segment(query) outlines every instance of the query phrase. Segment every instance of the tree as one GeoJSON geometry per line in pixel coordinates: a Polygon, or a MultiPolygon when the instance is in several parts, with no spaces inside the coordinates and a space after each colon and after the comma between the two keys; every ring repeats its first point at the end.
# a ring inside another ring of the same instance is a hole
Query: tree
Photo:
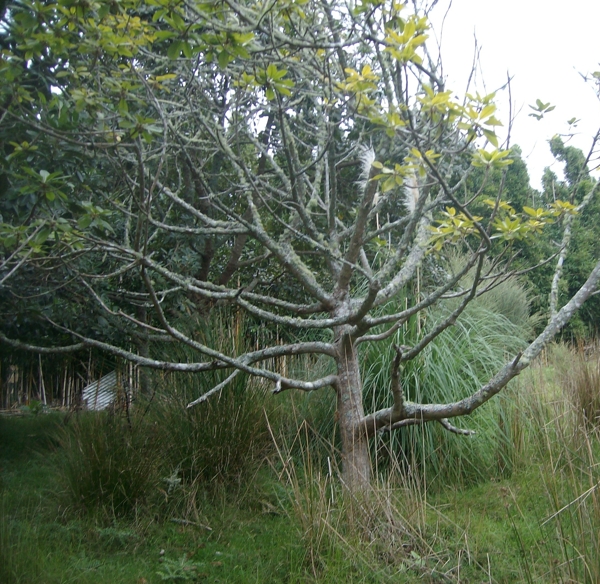
{"type": "Polygon", "coordinates": [[[507,144],[500,148],[494,94],[457,97],[444,85],[439,58],[429,51],[427,16],[402,4],[364,0],[353,6],[324,0],[289,0],[257,2],[197,2],[190,0],[130,0],[122,3],[24,0],[8,5],[2,29],[2,132],[13,145],[4,167],[4,197],[12,202],[5,212],[3,278],[5,311],[17,297],[25,269],[37,275],[37,318],[62,333],[39,344],[5,327],[0,339],[13,347],[47,353],[95,347],[150,368],[198,373],[219,369],[231,371],[226,380],[189,405],[208,399],[242,372],[271,382],[275,391],[335,389],[342,448],[343,479],[351,490],[366,487],[371,473],[367,440],[377,432],[397,430],[407,425],[439,422],[452,433],[468,434],[448,421],[478,409],[523,370],[595,290],[600,276],[600,264],[523,353],[516,355],[481,389],[451,404],[422,404],[406,401],[402,388],[402,364],[417,357],[434,338],[457,321],[469,302],[510,275],[511,243],[539,233],[552,217],[569,216],[576,206],[560,199],[545,207],[516,210],[506,202],[503,184],[481,205],[481,196],[493,172],[505,172],[513,161],[507,144]],[[411,347],[397,347],[391,377],[392,407],[364,413],[358,346],[390,338],[403,324],[447,297],[459,298],[456,309],[411,347]],[[197,340],[180,315],[206,312],[216,306],[235,307],[271,325],[298,332],[295,338],[241,354],[225,354],[197,340]],[[277,356],[318,354],[332,361],[332,372],[321,377],[289,377],[263,364],[277,356]],[[152,344],[167,339],[183,343],[198,354],[194,362],[168,362],[152,344]],[[442,274],[426,281],[407,305],[393,304],[420,275],[425,259],[442,274]],[[441,258],[449,246],[462,250],[466,261],[455,271],[444,269],[441,258]],[[91,326],[86,314],[102,318],[103,327],[91,326]],[[76,169],[72,163],[65,150],[77,152],[76,169]],[[25,211],[20,208],[22,196],[30,197],[25,211]],[[496,260],[484,267],[492,249],[496,260]],[[77,341],[64,345],[64,334],[77,341]]]}
{"type": "MultiPolygon", "coordinates": [[[[551,152],[557,160],[564,163],[565,182],[558,181],[548,168],[546,171],[546,182],[545,196],[555,198],[557,190],[565,195],[564,199],[576,205],[578,213],[569,216],[565,219],[561,235],[560,249],[556,267],[550,288],[549,301],[550,317],[557,313],[561,283],[567,290],[567,294],[571,294],[581,285],[594,263],[599,250],[595,230],[598,220],[598,200],[597,196],[598,182],[590,176],[588,164],[594,153],[596,143],[599,137],[597,133],[587,157],[580,149],[565,145],[561,137],[555,135],[550,142],[551,152]],[[566,263],[567,255],[570,255],[570,262],[566,263]],[[567,277],[562,278],[564,269],[567,277]]],[[[582,320],[593,330],[595,326],[597,312],[597,299],[587,304],[588,315],[581,315],[577,320],[582,320]]]]}

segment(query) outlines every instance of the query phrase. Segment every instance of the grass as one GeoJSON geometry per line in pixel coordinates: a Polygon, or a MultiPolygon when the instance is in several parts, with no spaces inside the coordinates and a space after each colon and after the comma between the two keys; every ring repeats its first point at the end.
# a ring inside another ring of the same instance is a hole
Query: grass
{"type": "MultiPolygon", "coordinates": [[[[283,396],[284,401],[274,401],[256,387],[240,395],[243,388],[233,386],[208,408],[184,411],[179,404],[209,388],[165,380],[173,388],[172,401],[156,400],[128,418],[110,414],[73,417],[44,413],[14,418],[0,417],[0,583],[53,583],[256,582],[294,583],[475,582],[597,583],[600,579],[600,435],[581,396],[593,395],[589,372],[597,370],[600,354],[557,346],[522,376],[486,414],[492,420],[481,424],[479,434],[469,439],[448,434],[433,450],[445,459],[434,477],[411,467],[402,457],[387,457],[384,472],[377,472],[371,493],[351,498],[337,480],[335,428],[331,426],[329,394],[283,396]],[[468,479],[479,460],[483,461],[475,480],[468,479]],[[487,456],[473,455],[482,449],[487,456]]],[[[425,438],[414,442],[414,460],[426,461],[433,451],[425,438]]]]}
{"type": "Polygon", "coordinates": [[[55,415],[37,419],[0,419],[2,442],[2,492],[0,496],[0,581],[4,584],[18,583],[99,582],[123,583],[164,581],[159,573],[172,574],[171,581],[183,581],[174,568],[179,565],[183,574],[195,571],[199,577],[215,582],[283,582],[303,553],[296,541],[296,532],[284,514],[271,512],[278,500],[256,502],[257,507],[264,503],[266,512],[242,505],[225,495],[220,500],[212,497],[202,525],[189,521],[156,520],[153,516],[104,517],[97,514],[73,514],[60,505],[61,497],[55,497],[56,466],[64,453],[58,448],[38,439],[53,433],[63,420],[55,415]],[[276,533],[281,546],[272,546],[272,533],[276,533]],[[263,552],[269,548],[268,563],[263,552]],[[184,569],[194,566],[194,571],[184,569]]]}
{"type": "Polygon", "coordinates": [[[59,464],[60,471],[57,482],[64,495],[64,505],[73,507],[75,511],[84,513],[92,510],[105,511],[112,517],[133,515],[145,504],[160,476],[160,448],[158,430],[142,417],[129,418],[110,412],[95,413],[85,412],[77,415],[61,428],[58,434],[62,454],[59,464]]]}
{"type": "MultiPolygon", "coordinates": [[[[469,305],[455,326],[447,329],[414,360],[405,364],[403,370],[403,389],[407,399],[424,403],[446,403],[461,399],[476,390],[501,368],[509,355],[513,355],[526,346],[526,341],[533,329],[533,321],[527,315],[526,291],[516,280],[507,280],[469,305]]],[[[477,439],[458,440],[438,425],[432,424],[422,427],[410,427],[401,432],[380,435],[374,445],[380,470],[399,465],[420,472],[427,481],[429,488],[444,487],[447,482],[466,485],[510,475],[513,468],[512,449],[513,413],[511,400],[497,399],[468,418],[457,422],[459,426],[467,427],[477,432],[477,439]]],[[[415,322],[409,322],[386,342],[369,343],[362,347],[366,410],[371,411],[392,405],[392,396],[389,390],[391,365],[394,355],[393,345],[413,344],[420,339],[415,322]]],[[[426,333],[447,317],[456,307],[458,300],[442,303],[429,315],[421,334],[426,333]]],[[[388,308],[396,313],[394,305],[388,308]]]]}

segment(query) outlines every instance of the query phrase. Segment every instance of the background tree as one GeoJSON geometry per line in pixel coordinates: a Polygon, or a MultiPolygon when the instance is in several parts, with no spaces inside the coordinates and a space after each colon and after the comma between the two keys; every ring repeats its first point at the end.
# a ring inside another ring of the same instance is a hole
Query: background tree
{"type": "Polygon", "coordinates": [[[275,393],[292,389],[311,391],[329,387],[336,391],[344,480],[353,490],[368,485],[370,474],[368,441],[375,433],[433,421],[462,434],[448,419],[469,414],[491,398],[524,369],[594,291],[600,276],[600,263],[533,342],[476,392],[450,404],[412,403],[404,398],[401,369],[458,319],[472,300],[510,276],[511,243],[542,231],[550,219],[575,213],[575,204],[556,200],[546,207],[515,209],[503,199],[512,152],[499,144],[494,94],[457,97],[445,86],[438,57],[428,51],[428,18],[402,4],[366,0],[354,6],[323,1],[207,2],[152,0],[119,3],[28,0],[8,5],[2,30],[2,132],[13,141],[3,171],[7,214],[3,228],[3,299],[7,308],[20,297],[21,274],[36,285],[44,306],[34,316],[76,341],[66,346],[61,335],[36,344],[16,329],[5,329],[1,339],[10,346],[48,352],[94,347],[152,368],[200,373],[218,369],[231,371],[226,379],[190,405],[203,401],[244,372],[272,383],[275,393]],[[388,339],[406,322],[448,297],[458,299],[453,309],[412,346],[397,347],[391,367],[392,406],[365,414],[358,346],[388,339]],[[216,306],[230,307],[288,332],[287,340],[240,354],[225,354],[197,339],[190,321],[216,306]],[[330,360],[331,368],[321,376],[291,377],[266,365],[275,357],[309,354],[330,360]],[[186,345],[198,354],[192,362],[176,362],[162,358],[161,347],[167,338],[186,345]],[[504,173],[499,186],[476,210],[494,172],[504,173]],[[464,260],[454,267],[442,259],[449,246],[461,251],[464,260]],[[484,262],[493,250],[496,261],[484,262]]]}
{"type": "MultiPolygon", "coordinates": [[[[572,293],[585,278],[585,271],[589,270],[600,250],[595,233],[600,211],[597,193],[598,183],[590,174],[588,165],[593,154],[597,137],[587,157],[580,149],[565,145],[561,137],[555,136],[550,142],[551,151],[555,158],[564,165],[564,181],[559,181],[551,171],[546,170],[543,195],[547,201],[562,198],[576,205],[579,210],[586,212],[566,218],[561,229],[550,229],[548,235],[553,239],[554,246],[559,248],[556,270],[553,276],[550,288],[549,301],[550,317],[555,314],[560,300],[572,293]]],[[[594,334],[598,315],[598,298],[593,298],[577,316],[569,327],[578,336],[584,336],[586,332],[594,334]]]]}

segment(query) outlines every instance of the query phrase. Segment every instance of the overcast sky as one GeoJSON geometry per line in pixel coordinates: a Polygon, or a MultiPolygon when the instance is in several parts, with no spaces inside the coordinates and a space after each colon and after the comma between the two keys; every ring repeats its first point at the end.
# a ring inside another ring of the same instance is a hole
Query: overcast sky
{"type": "MultiPolygon", "coordinates": [[[[590,84],[584,82],[581,75],[600,70],[600,0],[571,0],[565,3],[554,0],[453,0],[446,15],[449,0],[440,0],[430,17],[437,36],[441,36],[444,72],[448,80],[448,87],[461,96],[464,92],[472,62],[476,36],[480,52],[480,71],[475,80],[479,90],[493,91],[506,84],[508,73],[512,78],[512,94],[515,116],[511,142],[521,146],[529,169],[532,187],[539,188],[544,166],[550,166],[560,177],[560,166],[554,165],[547,141],[555,134],[569,132],[568,120],[574,117],[581,120],[573,131],[577,134],[569,143],[587,152],[593,136],[600,127],[600,104],[590,84]],[[528,115],[532,111],[528,106],[538,99],[555,105],[556,109],[539,122],[528,115]],[[441,24],[446,13],[443,31],[441,24]]],[[[508,92],[504,91],[497,95],[501,121],[508,121],[508,92]]]]}

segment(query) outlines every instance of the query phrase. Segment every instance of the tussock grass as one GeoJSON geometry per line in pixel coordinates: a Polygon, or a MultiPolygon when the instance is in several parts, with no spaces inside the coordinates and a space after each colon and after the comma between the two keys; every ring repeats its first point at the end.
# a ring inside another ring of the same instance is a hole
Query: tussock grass
{"type": "MultiPolygon", "coordinates": [[[[115,412],[74,416],[65,424],[61,417],[48,415],[0,421],[0,582],[160,582],[162,577],[234,582],[478,582],[595,583],[600,581],[600,433],[592,415],[598,353],[594,350],[556,345],[506,391],[465,423],[479,432],[473,437],[456,436],[430,425],[379,438],[373,445],[373,489],[359,495],[347,493],[339,479],[334,392],[266,396],[266,388],[239,377],[218,396],[187,411],[183,406],[219,383],[225,375],[195,377],[172,375],[152,379],[157,393],[149,403],[138,403],[128,416],[115,412]]],[[[498,315],[498,305],[481,299],[464,317],[462,325],[441,335],[417,361],[404,365],[405,391],[410,398],[455,399],[470,391],[509,353],[518,349],[528,330],[519,327],[520,311],[498,315]]],[[[385,404],[392,349],[378,351],[368,345],[363,349],[368,408],[385,404]]],[[[197,333],[215,335],[224,350],[233,351],[255,341],[241,327],[217,325],[197,333]]],[[[286,367],[309,367],[317,374],[329,365],[302,357],[286,367]]],[[[418,333],[415,323],[408,323],[395,342],[412,342],[418,333]]],[[[522,292],[497,290],[498,302],[522,292]]],[[[427,330],[441,314],[420,325],[427,330]]]]}
{"type": "Polygon", "coordinates": [[[64,504],[79,513],[96,512],[112,517],[135,515],[151,496],[160,475],[160,448],[157,429],[143,419],[136,416],[133,420],[114,412],[80,413],[59,433],[62,450],[59,469],[60,482],[63,488],[64,504]]]}
{"type": "MultiPolygon", "coordinates": [[[[58,457],[57,471],[62,489],[62,503],[66,510],[98,515],[106,519],[150,514],[203,524],[204,520],[200,509],[206,497],[240,495],[248,490],[265,457],[273,447],[267,427],[267,415],[276,416],[275,402],[265,400],[265,387],[241,374],[211,398],[190,408],[185,406],[223,381],[229,373],[217,371],[202,375],[166,374],[153,377],[154,395],[140,401],[128,411],[84,412],[73,415],[59,434],[62,455],[58,457]]],[[[250,343],[241,320],[228,320],[216,311],[211,320],[198,328],[195,335],[226,353],[235,354],[246,350],[250,343]]],[[[170,345],[165,348],[174,360],[184,361],[196,357],[184,347],[170,345]]]]}
{"type": "MultiPolygon", "coordinates": [[[[508,280],[474,301],[461,316],[456,325],[443,332],[413,361],[405,364],[403,370],[403,388],[407,399],[426,403],[455,401],[470,394],[482,385],[512,356],[524,347],[527,339],[532,333],[534,321],[527,316],[527,298],[525,289],[516,281],[508,280]]],[[[380,470],[396,466],[404,467],[408,472],[421,472],[431,489],[436,484],[442,487],[448,484],[473,484],[479,481],[510,475],[514,467],[513,434],[520,431],[513,421],[512,401],[500,397],[466,419],[457,422],[476,431],[476,437],[464,439],[451,435],[438,425],[429,424],[422,427],[408,427],[401,432],[380,435],[374,446],[374,456],[380,470]]],[[[393,345],[413,344],[420,338],[415,323],[411,322],[386,342],[369,344],[363,348],[363,373],[366,408],[370,411],[391,405],[390,376],[394,352],[393,345]]],[[[456,299],[442,305],[428,316],[421,334],[425,334],[446,317],[456,306],[456,299]]]]}

